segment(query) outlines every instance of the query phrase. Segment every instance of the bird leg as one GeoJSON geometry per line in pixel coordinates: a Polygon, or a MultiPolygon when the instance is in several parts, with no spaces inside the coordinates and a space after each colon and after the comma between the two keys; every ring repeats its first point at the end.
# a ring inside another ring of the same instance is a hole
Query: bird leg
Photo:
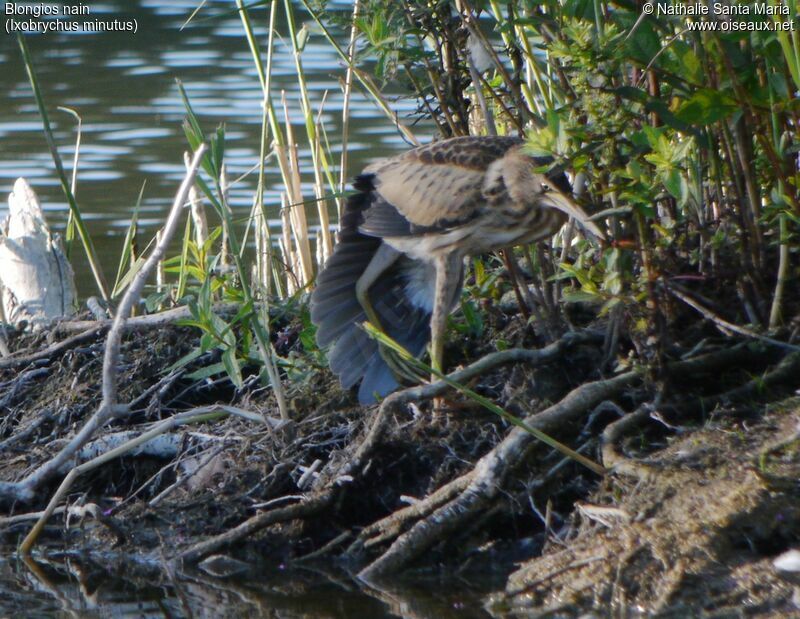
{"type": "MultiPolygon", "coordinates": [[[[382,274],[393,265],[402,254],[383,242],[378,249],[365,270],[356,282],[356,296],[358,301],[365,313],[368,321],[377,329],[386,333],[374,308],[369,297],[369,290],[382,274]]],[[[420,376],[392,351],[386,349],[379,344],[379,353],[396,377],[405,379],[413,383],[419,383],[420,376]]]]}
{"type": "Polygon", "coordinates": [[[364,310],[368,320],[378,329],[385,332],[375,311],[369,298],[369,289],[386,270],[391,267],[394,263],[401,255],[401,253],[388,245],[384,243],[381,244],[364,271],[356,282],[356,296],[359,303],[364,310]]]}
{"type": "Polygon", "coordinates": [[[508,248],[504,248],[501,253],[513,285],[513,289],[521,312],[526,322],[530,320],[530,309],[524,298],[520,287],[525,285],[524,283],[520,284],[520,276],[513,253],[513,249],[508,248]]]}
{"type": "MultiPolygon", "coordinates": [[[[460,291],[462,275],[462,258],[454,253],[442,256],[438,256],[435,260],[435,283],[434,300],[431,321],[431,342],[430,349],[431,365],[434,371],[443,373],[443,360],[444,338],[447,318],[456,300],[455,295],[460,291]]],[[[439,379],[434,373],[432,380],[439,379]]]]}

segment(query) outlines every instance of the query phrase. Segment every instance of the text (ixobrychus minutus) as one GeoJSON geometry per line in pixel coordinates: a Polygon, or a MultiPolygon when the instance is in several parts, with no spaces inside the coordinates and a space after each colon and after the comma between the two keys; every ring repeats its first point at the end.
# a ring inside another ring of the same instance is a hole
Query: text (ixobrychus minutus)
{"type": "Polygon", "coordinates": [[[599,238],[603,234],[571,197],[567,178],[561,173],[539,174],[536,170],[547,162],[525,154],[520,137],[457,137],[423,146],[369,166],[353,182],[357,192],[348,199],[341,218],[337,246],[318,278],[311,300],[311,319],[317,327],[317,344],[330,347],[328,363],[346,389],[360,382],[359,401],[368,404],[398,388],[397,378],[373,339],[358,326],[367,319],[415,355],[420,355],[430,339],[431,367],[442,371],[443,340],[447,317],[457,304],[463,282],[465,257],[544,239],[558,231],[570,215],[599,238]]]}

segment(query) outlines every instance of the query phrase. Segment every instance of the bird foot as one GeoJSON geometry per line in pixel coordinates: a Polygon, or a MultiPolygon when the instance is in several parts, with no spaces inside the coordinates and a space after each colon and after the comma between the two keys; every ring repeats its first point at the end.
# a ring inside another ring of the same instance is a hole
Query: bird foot
{"type": "Polygon", "coordinates": [[[416,385],[424,382],[425,378],[424,374],[407,361],[395,351],[379,344],[379,353],[392,372],[399,382],[403,384],[416,385]]]}
{"type": "Polygon", "coordinates": [[[449,419],[447,403],[445,398],[435,398],[432,400],[431,419],[432,424],[440,426],[447,426],[449,419]]]}

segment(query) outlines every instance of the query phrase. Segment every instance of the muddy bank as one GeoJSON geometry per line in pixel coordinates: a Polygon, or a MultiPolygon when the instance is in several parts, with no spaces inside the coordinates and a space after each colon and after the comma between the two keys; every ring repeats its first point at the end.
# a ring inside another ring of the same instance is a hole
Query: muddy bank
{"type": "Polygon", "coordinates": [[[737,419],[725,414],[715,414],[701,427],[687,430],[646,459],[625,462],[584,502],[578,503],[572,519],[573,528],[566,541],[552,540],[543,556],[528,561],[510,576],[504,595],[496,595],[493,607],[498,614],[515,616],[568,615],[590,608],[607,609],[619,616],[642,612],[664,616],[795,616],[800,610],[800,590],[797,580],[776,570],[772,560],[799,542],[800,508],[798,481],[800,474],[800,400],[794,397],[764,412],[737,419]]]}
{"type": "MultiPolygon", "coordinates": [[[[651,381],[641,368],[604,368],[603,332],[589,326],[543,347],[520,316],[493,311],[482,336],[461,339],[446,350],[452,366],[465,365],[454,377],[536,428],[543,430],[614,470],[602,478],[442,384],[406,390],[367,410],[357,405],[355,394],[342,391],[317,355],[304,352],[299,319],[277,316],[273,342],[283,359],[291,421],[279,420],[273,394],[258,376],[258,367],[246,365],[242,390],[221,375],[203,376],[202,369],[218,361],[213,350],[177,372],[168,368],[198,345],[197,331],[173,325],[141,326],[124,334],[117,387],[129,410],[96,433],[96,437],[137,436],[169,418],[218,403],[254,416],[232,414],[173,428],[161,436],[160,449],[141,449],[111,460],[79,477],[39,538],[37,552],[69,549],[101,558],[112,548],[115,561],[160,572],[196,569],[227,579],[268,562],[280,567],[323,565],[377,584],[401,572],[464,576],[491,573],[497,584],[488,608],[498,617],[616,607],[622,612],[682,612],[750,606],[753,612],[789,612],[796,603],[796,587],[773,569],[771,559],[799,542],[797,405],[793,399],[775,407],[796,388],[797,358],[767,346],[735,343],[712,336],[702,348],[667,362],[672,387],[651,381]],[[444,413],[431,415],[433,397],[444,397],[444,413]],[[491,353],[500,339],[509,350],[491,353]]],[[[68,337],[64,329],[41,334],[11,333],[12,356],[0,365],[0,399],[3,407],[0,478],[7,483],[22,479],[53,457],[82,426],[99,402],[104,330],[100,328],[53,350],[68,337]]],[[[4,501],[3,542],[17,545],[36,519],[23,517],[45,507],[64,473],[43,482],[30,501],[4,501]]],[[[87,459],[110,448],[97,443],[87,459]]]]}

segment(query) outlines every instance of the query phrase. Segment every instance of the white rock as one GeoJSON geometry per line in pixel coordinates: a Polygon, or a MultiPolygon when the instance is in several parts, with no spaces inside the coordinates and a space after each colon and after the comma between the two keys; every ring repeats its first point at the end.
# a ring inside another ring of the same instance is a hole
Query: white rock
{"type": "Polygon", "coordinates": [[[8,199],[9,209],[8,219],[0,224],[0,299],[6,320],[14,324],[26,319],[35,326],[40,326],[60,317],[71,315],[74,311],[76,296],[73,271],[65,256],[58,238],[51,235],[37,196],[25,179],[18,178],[8,199]]]}
{"type": "Polygon", "coordinates": [[[773,565],[777,570],[785,572],[800,572],[800,550],[792,549],[781,554],[773,560],[773,565]]]}

